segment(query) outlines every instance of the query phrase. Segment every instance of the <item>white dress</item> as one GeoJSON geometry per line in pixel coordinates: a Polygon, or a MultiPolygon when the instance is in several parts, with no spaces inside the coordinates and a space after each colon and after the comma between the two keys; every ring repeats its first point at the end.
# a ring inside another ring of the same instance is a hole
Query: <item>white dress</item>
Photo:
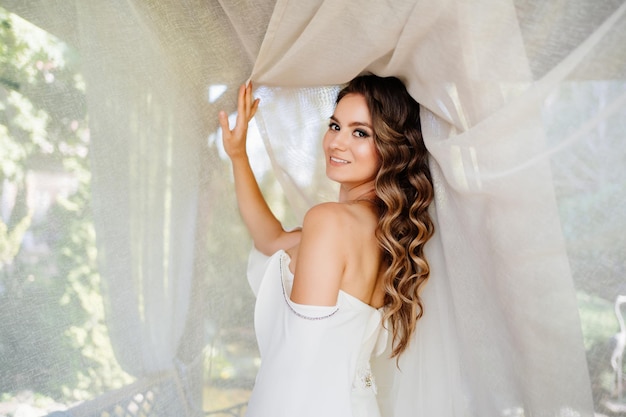
{"type": "Polygon", "coordinates": [[[386,346],[387,331],[380,324],[383,312],[340,290],[336,306],[313,306],[297,304],[289,300],[293,278],[288,266],[291,258],[283,249],[268,257],[253,249],[248,266],[248,280],[257,298],[255,309],[255,330],[261,357],[261,365],[250,399],[246,417],[380,417],[376,396],[376,386],[369,362],[370,357],[381,353],[386,346]]]}

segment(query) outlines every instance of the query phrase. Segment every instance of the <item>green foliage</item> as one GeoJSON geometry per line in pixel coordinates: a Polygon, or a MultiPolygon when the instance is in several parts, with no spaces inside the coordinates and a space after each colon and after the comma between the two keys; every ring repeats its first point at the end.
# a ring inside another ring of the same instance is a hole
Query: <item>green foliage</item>
{"type": "Polygon", "coordinates": [[[89,135],[82,77],[77,69],[77,54],[51,35],[0,9],[0,150],[0,192],[15,200],[8,217],[0,221],[0,328],[0,394],[28,390],[63,400],[85,399],[128,382],[129,378],[117,365],[109,342],[100,292],[100,278],[97,270],[95,238],[90,207],[89,135]],[[48,205],[37,205],[29,195],[35,191],[35,178],[45,182],[55,178],[65,184],[48,205]]]}
{"type": "Polygon", "coordinates": [[[11,263],[19,251],[25,232],[31,226],[32,214],[24,216],[10,231],[7,226],[0,218],[0,271],[2,271],[5,265],[7,265],[11,263]]]}
{"type": "MultiPolygon", "coordinates": [[[[596,405],[613,395],[615,388],[615,372],[611,366],[611,356],[615,346],[612,337],[619,331],[619,327],[613,302],[604,299],[600,297],[579,291],[577,295],[583,336],[589,369],[592,391],[596,405]]],[[[626,375],[626,362],[623,371],[626,375]]]]}
{"type": "Polygon", "coordinates": [[[614,307],[612,303],[601,298],[580,291],[577,295],[581,320],[582,331],[586,350],[590,350],[595,344],[600,344],[607,343],[615,333],[619,330],[617,320],[614,311],[614,307]]]}

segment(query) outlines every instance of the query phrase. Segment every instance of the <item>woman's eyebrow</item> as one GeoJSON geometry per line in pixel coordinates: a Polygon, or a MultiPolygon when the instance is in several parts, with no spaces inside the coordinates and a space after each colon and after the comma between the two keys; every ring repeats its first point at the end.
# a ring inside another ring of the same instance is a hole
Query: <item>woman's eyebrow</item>
{"type": "MultiPolygon", "coordinates": [[[[356,121],[348,124],[349,127],[362,126],[364,126],[370,129],[373,129],[371,125],[369,123],[356,121]]],[[[340,124],[339,120],[333,115],[331,115],[330,118],[331,120],[340,124]]]]}
{"type": "Polygon", "coordinates": [[[361,126],[368,127],[366,128],[373,129],[371,125],[365,122],[360,122],[356,121],[349,124],[350,127],[361,126]]]}

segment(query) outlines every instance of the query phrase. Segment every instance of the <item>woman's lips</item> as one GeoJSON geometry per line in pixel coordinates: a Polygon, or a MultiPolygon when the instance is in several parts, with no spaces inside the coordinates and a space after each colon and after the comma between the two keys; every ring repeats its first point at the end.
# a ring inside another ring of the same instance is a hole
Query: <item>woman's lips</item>
{"type": "Polygon", "coordinates": [[[350,162],[336,157],[330,156],[330,162],[337,164],[347,164],[350,162]]]}

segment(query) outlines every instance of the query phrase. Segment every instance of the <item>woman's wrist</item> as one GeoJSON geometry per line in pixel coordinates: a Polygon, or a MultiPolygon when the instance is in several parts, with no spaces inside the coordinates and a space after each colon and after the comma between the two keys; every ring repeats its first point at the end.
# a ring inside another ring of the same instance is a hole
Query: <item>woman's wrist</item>
{"type": "Polygon", "coordinates": [[[249,159],[247,154],[244,150],[243,152],[236,153],[228,155],[233,165],[238,164],[249,164],[249,159]]]}

